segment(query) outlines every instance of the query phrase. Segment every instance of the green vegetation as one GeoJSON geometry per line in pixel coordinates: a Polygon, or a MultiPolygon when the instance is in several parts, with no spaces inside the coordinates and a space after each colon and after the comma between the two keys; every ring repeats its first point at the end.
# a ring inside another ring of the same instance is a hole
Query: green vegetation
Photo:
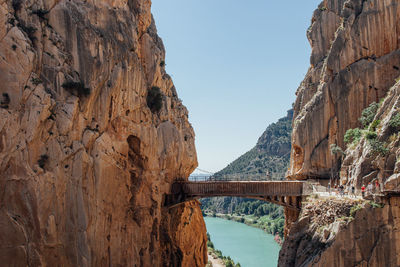
{"type": "Polygon", "coordinates": [[[163,101],[163,96],[161,91],[159,87],[153,86],[152,88],[148,90],[147,98],[146,98],[148,106],[153,113],[159,112],[161,110],[163,101]]]}
{"type": "Polygon", "coordinates": [[[229,175],[233,174],[254,175],[261,175],[266,176],[267,172],[270,176],[270,179],[277,179],[281,180],[285,177],[285,173],[287,169],[290,155],[291,141],[291,133],[292,129],[291,125],[292,121],[292,110],[289,110],[287,116],[278,120],[278,122],[269,125],[258,141],[255,147],[238,158],[216,174],[217,175],[229,175]]]}
{"type": "Polygon", "coordinates": [[[357,211],[363,208],[360,204],[356,204],[358,205],[353,205],[355,206],[351,207],[350,212],[350,217],[354,218],[357,211]]]}
{"type": "Polygon", "coordinates": [[[354,145],[358,144],[362,136],[362,133],[360,129],[358,128],[354,128],[356,129],[348,129],[345,134],[344,138],[344,142],[347,144],[349,144],[349,143],[354,145]]]}
{"type": "Polygon", "coordinates": [[[67,81],[62,84],[62,86],[63,88],[72,94],[77,96],[80,97],[86,96],[90,95],[90,88],[85,87],[84,83],[82,81],[78,82],[71,81],[67,81]]]}
{"type": "Polygon", "coordinates": [[[375,201],[369,201],[368,204],[369,202],[369,206],[370,204],[372,208],[383,208],[384,206],[384,204],[373,202],[375,201]]]}
{"type": "Polygon", "coordinates": [[[399,128],[400,126],[400,112],[399,112],[391,118],[389,122],[389,126],[393,128],[394,129],[399,128]]]}
{"type": "Polygon", "coordinates": [[[202,203],[202,209],[207,206],[208,208],[205,212],[205,216],[212,216],[247,224],[250,226],[259,228],[272,235],[278,234],[282,239],[283,237],[284,219],[283,208],[274,204],[257,200],[235,198],[234,199],[226,197],[218,199],[225,200],[226,205],[229,205],[228,209],[233,209],[233,211],[229,213],[217,213],[215,209],[220,209],[224,212],[223,206],[218,207],[214,206],[216,202],[223,205],[223,203],[219,203],[213,199],[205,199],[202,203]]]}
{"type": "Polygon", "coordinates": [[[375,140],[377,137],[377,133],[372,131],[369,131],[365,132],[365,138],[368,140],[375,140]]]}
{"type": "Polygon", "coordinates": [[[226,267],[239,267],[241,266],[240,263],[236,263],[229,257],[231,256],[224,256],[221,251],[214,248],[214,245],[211,240],[210,237],[209,233],[207,233],[207,245],[208,251],[212,254],[214,254],[217,258],[222,259],[226,267]]]}
{"type": "Polygon", "coordinates": [[[368,128],[371,123],[372,123],[375,116],[380,105],[378,103],[374,102],[370,104],[369,107],[365,108],[362,112],[362,114],[359,120],[362,124],[364,128],[368,128]]]}
{"type": "Polygon", "coordinates": [[[370,140],[369,139],[369,144],[373,153],[376,154],[380,154],[378,155],[385,156],[389,151],[388,147],[387,149],[387,144],[378,140],[374,139],[370,140]]]}
{"type": "Polygon", "coordinates": [[[379,126],[381,121],[379,120],[374,120],[369,126],[369,130],[372,131],[376,131],[377,127],[379,126]]]}
{"type": "Polygon", "coordinates": [[[330,150],[332,155],[341,155],[341,156],[343,155],[344,157],[345,154],[341,147],[340,147],[335,144],[331,144],[330,146],[330,150]]]}
{"type": "Polygon", "coordinates": [[[386,142],[381,142],[383,141],[378,140],[378,135],[376,132],[376,130],[380,124],[381,120],[374,120],[377,112],[382,102],[381,100],[379,104],[374,102],[362,111],[362,115],[359,119],[363,126],[364,130],[358,128],[352,129],[347,130],[344,137],[344,141],[346,144],[357,145],[363,136],[367,140],[373,154],[383,156],[387,154],[389,150],[388,150],[386,142]]]}
{"type": "MultiPolygon", "coordinates": [[[[289,110],[287,116],[268,126],[266,130],[259,139],[255,147],[231,163],[226,168],[215,174],[215,177],[227,175],[241,177],[245,176],[262,178],[268,180],[279,180],[284,179],[289,162],[291,143],[291,133],[292,129],[291,125],[292,121],[293,111],[289,110]]],[[[278,234],[283,238],[284,217],[283,208],[274,204],[257,200],[229,197],[219,197],[215,198],[202,199],[202,210],[210,216],[216,216],[237,221],[243,223],[262,229],[271,234],[278,234]]]]}
{"type": "Polygon", "coordinates": [[[37,86],[38,85],[42,83],[42,80],[38,78],[32,78],[31,81],[33,84],[37,86]]]}

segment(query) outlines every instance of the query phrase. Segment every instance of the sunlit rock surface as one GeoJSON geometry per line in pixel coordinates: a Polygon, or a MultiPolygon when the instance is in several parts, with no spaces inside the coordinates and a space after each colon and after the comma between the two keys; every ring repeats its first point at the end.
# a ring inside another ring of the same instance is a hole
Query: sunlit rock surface
{"type": "Polygon", "coordinates": [[[198,204],[194,202],[169,210],[162,208],[163,195],[175,178],[188,176],[197,165],[193,130],[188,121],[188,112],[179,99],[171,79],[164,69],[164,48],[151,15],[151,0],[110,1],[36,1],[0,0],[0,215],[0,262],[8,266],[201,266],[206,263],[205,227],[198,204]],[[159,87],[161,104],[159,109],[147,101],[148,91],[153,87],[159,87]]]}
{"type": "Polygon", "coordinates": [[[291,159],[288,177],[295,179],[318,178],[329,178],[331,168],[340,170],[340,163],[338,157],[331,155],[329,149],[330,144],[335,144],[344,148],[343,137],[347,129],[359,126],[359,118],[363,109],[367,107],[373,101],[378,102],[388,91],[400,74],[400,45],[399,39],[400,15],[400,6],[398,0],[371,0],[367,1],[359,0],[324,0],[314,13],[311,25],[307,33],[312,48],[311,65],[307,74],[297,91],[297,97],[294,107],[294,115],[291,159]]]}

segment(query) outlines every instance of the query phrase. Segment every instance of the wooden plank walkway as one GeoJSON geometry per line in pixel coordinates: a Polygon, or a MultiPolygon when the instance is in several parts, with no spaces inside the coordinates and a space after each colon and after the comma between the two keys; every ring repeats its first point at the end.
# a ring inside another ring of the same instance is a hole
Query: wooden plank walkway
{"type": "Polygon", "coordinates": [[[228,196],[250,198],[259,199],[294,208],[299,208],[301,204],[301,198],[303,195],[304,182],[300,181],[204,181],[200,182],[184,181],[178,181],[172,185],[170,194],[166,196],[165,206],[172,206],[189,200],[201,198],[223,196],[228,196]]]}

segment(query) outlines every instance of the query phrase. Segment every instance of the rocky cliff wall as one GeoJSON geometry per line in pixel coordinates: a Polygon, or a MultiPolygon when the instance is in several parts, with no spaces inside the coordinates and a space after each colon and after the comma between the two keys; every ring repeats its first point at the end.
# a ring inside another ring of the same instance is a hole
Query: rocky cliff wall
{"type": "Polygon", "coordinates": [[[171,79],[164,69],[165,52],[150,12],[151,0],[110,1],[0,0],[0,243],[0,261],[9,266],[201,266],[206,263],[205,227],[198,204],[193,202],[172,210],[162,209],[162,197],[176,177],[188,177],[197,164],[193,130],[188,121],[188,112],[179,99],[171,79]]]}
{"type": "MultiPolygon", "coordinates": [[[[324,0],[313,14],[312,24],[307,33],[312,47],[311,66],[304,80],[298,90],[294,110],[291,159],[288,177],[292,179],[324,178],[329,179],[332,175],[336,182],[350,187],[354,185],[358,194],[362,185],[378,180],[387,193],[400,192],[400,149],[400,85],[398,81],[400,74],[400,3],[396,0],[324,0]]],[[[398,214],[399,198],[386,194],[383,209],[373,202],[366,204],[349,203],[345,208],[346,200],[340,199],[336,208],[328,209],[335,202],[325,198],[316,205],[306,205],[302,210],[298,220],[290,224],[290,215],[286,220],[290,230],[280,253],[279,266],[399,266],[398,257],[399,251],[397,243],[400,236],[397,229],[400,222],[398,214]],[[310,213],[308,209],[316,209],[315,213],[310,213]]]]}
{"type": "Polygon", "coordinates": [[[400,74],[400,3],[396,0],[324,0],[314,13],[311,25],[307,33],[312,48],[311,65],[307,74],[297,91],[297,97],[294,107],[294,114],[291,158],[288,176],[295,179],[316,178],[329,178],[332,169],[338,171],[340,167],[340,157],[331,155],[329,150],[330,144],[336,144],[340,147],[344,147],[343,137],[347,129],[360,126],[359,118],[363,109],[373,102],[378,102],[388,91],[400,74]]]}
{"type": "Polygon", "coordinates": [[[383,207],[376,205],[372,206],[368,203],[357,204],[352,201],[342,201],[320,200],[309,205],[303,210],[298,221],[292,227],[290,236],[285,241],[280,253],[279,266],[314,266],[330,266],[335,267],[350,266],[359,267],[363,266],[376,267],[386,266],[393,267],[400,265],[400,249],[398,245],[400,235],[399,231],[400,217],[399,209],[400,201],[399,197],[392,197],[383,207]],[[354,212],[349,208],[356,204],[360,209],[354,212]]]}

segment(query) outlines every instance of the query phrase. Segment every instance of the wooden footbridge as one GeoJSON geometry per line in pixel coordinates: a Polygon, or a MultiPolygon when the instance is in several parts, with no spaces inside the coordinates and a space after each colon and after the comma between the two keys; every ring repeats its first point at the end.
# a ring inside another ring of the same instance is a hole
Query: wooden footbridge
{"type": "Polygon", "coordinates": [[[227,196],[249,198],[261,200],[281,205],[288,208],[297,210],[301,209],[301,201],[303,196],[306,195],[305,183],[300,181],[226,181],[214,180],[201,181],[177,181],[172,184],[170,192],[166,196],[164,202],[164,206],[171,207],[190,200],[202,198],[222,196],[227,196]]]}

